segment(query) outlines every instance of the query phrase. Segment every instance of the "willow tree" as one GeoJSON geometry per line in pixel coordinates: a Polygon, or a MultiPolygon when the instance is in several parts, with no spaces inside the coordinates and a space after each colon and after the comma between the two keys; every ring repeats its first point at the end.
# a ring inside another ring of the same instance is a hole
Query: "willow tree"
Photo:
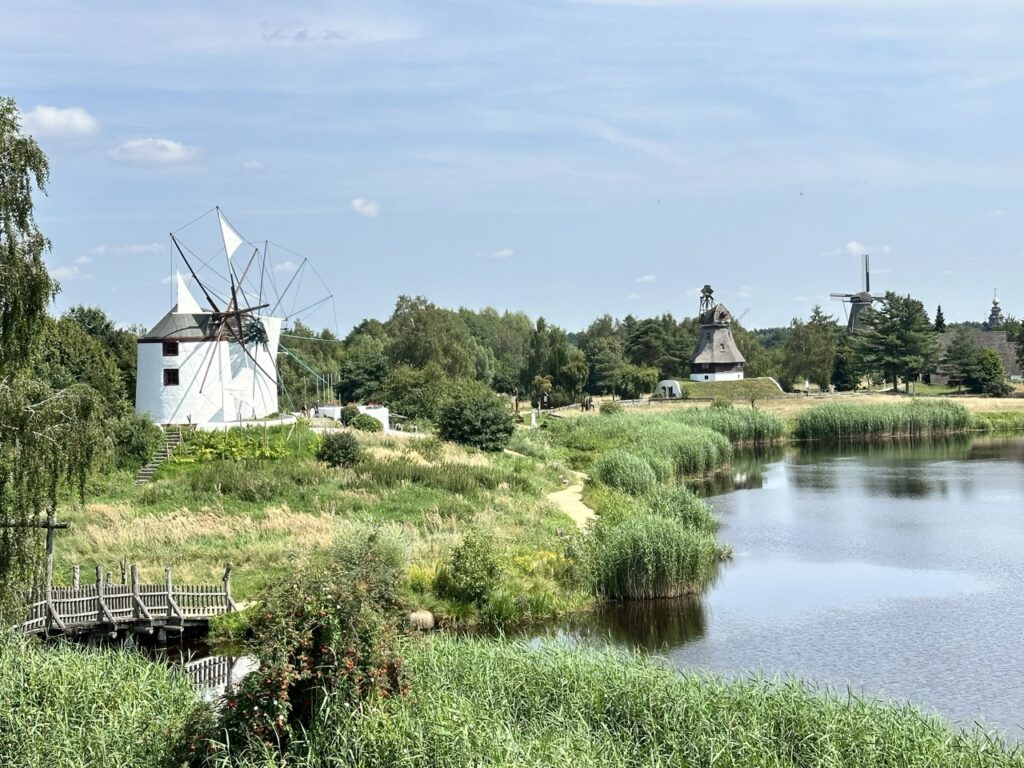
{"type": "Polygon", "coordinates": [[[44,193],[49,171],[47,158],[32,138],[22,134],[14,100],[0,97],[0,617],[17,608],[17,594],[33,580],[38,584],[46,561],[42,556],[45,526],[53,522],[62,490],[74,485],[81,500],[84,496],[84,480],[102,437],[100,427],[100,403],[94,391],[80,384],[56,392],[30,376],[30,363],[45,320],[46,309],[58,288],[47,272],[42,258],[50,244],[35,223],[32,197],[34,189],[44,193]]]}

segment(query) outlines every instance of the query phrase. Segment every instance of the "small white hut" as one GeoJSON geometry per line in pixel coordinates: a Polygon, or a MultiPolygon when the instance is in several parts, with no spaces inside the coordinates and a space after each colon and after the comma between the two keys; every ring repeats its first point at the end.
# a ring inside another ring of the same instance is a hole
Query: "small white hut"
{"type": "Polygon", "coordinates": [[[177,303],[151,330],[137,341],[137,366],[136,413],[148,415],[156,424],[218,424],[262,418],[278,411],[277,358],[282,319],[249,314],[203,311],[189,291],[182,276],[177,274],[177,303]],[[233,327],[225,333],[225,323],[237,324],[241,331],[233,327]]]}
{"type": "Polygon", "coordinates": [[[664,380],[659,382],[655,389],[655,398],[674,399],[682,396],[682,390],[678,380],[664,380]]]}

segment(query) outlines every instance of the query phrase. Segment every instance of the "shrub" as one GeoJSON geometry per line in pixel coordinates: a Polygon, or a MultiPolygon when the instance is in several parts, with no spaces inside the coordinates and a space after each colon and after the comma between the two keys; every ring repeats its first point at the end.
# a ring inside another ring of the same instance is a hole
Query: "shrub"
{"type": "Polygon", "coordinates": [[[342,407],[339,412],[339,420],[342,425],[349,426],[354,418],[355,418],[361,414],[357,406],[349,404],[342,407]]]}
{"type": "Polygon", "coordinates": [[[601,402],[599,409],[599,413],[605,415],[613,415],[621,413],[625,410],[623,407],[618,401],[612,400],[601,402]]]}
{"type": "Polygon", "coordinates": [[[126,413],[112,422],[109,428],[109,434],[112,447],[112,459],[116,468],[137,470],[149,461],[163,441],[163,431],[154,424],[148,416],[126,413]]]}
{"type": "Polygon", "coordinates": [[[402,607],[396,591],[405,561],[405,544],[388,529],[354,526],[340,537],[329,555],[302,572],[276,584],[251,613],[242,646],[260,660],[260,669],[247,677],[237,690],[227,695],[216,732],[199,735],[208,745],[225,752],[240,745],[263,745],[268,748],[286,747],[294,732],[308,730],[328,697],[337,705],[353,706],[364,701],[403,692],[402,663],[396,649],[397,628],[402,607]]]}
{"type": "Polygon", "coordinates": [[[653,468],[644,458],[628,450],[620,449],[602,455],[592,466],[591,475],[596,481],[630,494],[641,495],[648,493],[656,485],[657,477],[653,468]]]}
{"type": "Polygon", "coordinates": [[[731,400],[722,396],[716,396],[709,407],[716,409],[732,409],[733,405],[731,400]]]}
{"type": "Polygon", "coordinates": [[[587,542],[587,565],[592,577],[592,587],[596,595],[610,599],[649,599],[673,597],[696,591],[707,581],[721,552],[710,533],[688,528],[677,520],[654,514],[647,513],[622,518],[608,524],[598,523],[587,542]]]}
{"type": "Polygon", "coordinates": [[[434,582],[434,588],[439,596],[479,606],[484,605],[496,586],[500,575],[500,569],[493,540],[478,530],[473,530],[465,536],[462,542],[452,552],[448,560],[438,569],[434,582]]]}
{"type": "Polygon", "coordinates": [[[383,431],[383,426],[380,421],[366,414],[359,414],[349,421],[349,426],[354,429],[370,433],[374,433],[383,431]]]}
{"type": "Polygon", "coordinates": [[[351,432],[328,432],[323,437],[317,453],[318,460],[332,467],[350,467],[357,463],[360,455],[360,449],[358,441],[351,432]]]}
{"type": "Polygon", "coordinates": [[[438,420],[438,434],[442,439],[479,448],[486,451],[501,451],[506,447],[514,428],[513,417],[505,401],[484,385],[474,382],[457,388],[441,410],[438,420]]]}

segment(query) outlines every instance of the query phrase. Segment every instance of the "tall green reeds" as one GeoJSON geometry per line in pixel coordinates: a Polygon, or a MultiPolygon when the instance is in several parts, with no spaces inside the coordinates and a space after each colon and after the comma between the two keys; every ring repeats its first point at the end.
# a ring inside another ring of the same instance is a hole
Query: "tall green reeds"
{"type": "Polygon", "coordinates": [[[325,722],[312,736],[311,751],[325,764],[329,755],[348,755],[350,765],[407,767],[480,765],[539,768],[568,765],[592,768],[637,768],[651,766],[706,766],[710,768],[855,768],[1021,768],[1024,754],[978,732],[956,731],[939,719],[905,705],[889,706],[869,699],[808,688],[796,681],[728,680],[700,675],[683,675],[636,655],[511,643],[507,641],[439,636],[409,643],[404,654],[414,687],[408,698],[375,702],[352,716],[341,706],[325,709],[325,722]]]}
{"type": "Polygon", "coordinates": [[[679,423],[708,428],[726,436],[732,444],[761,444],[781,440],[784,432],[783,423],[777,415],[760,410],[732,407],[722,408],[712,407],[682,409],[672,413],[667,417],[679,423]]]}
{"type": "Polygon", "coordinates": [[[593,589],[599,597],[616,600],[642,600],[674,597],[699,591],[711,574],[721,552],[711,533],[689,527],[670,517],[647,512],[622,517],[611,523],[599,522],[586,542],[593,589]]]}
{"type": "Polygon", "coordinates": [[[0,764],[6,768],[109,768],[113,766],[159,767],[177,765],[170,760],[171,749],[196,705],[190,684],[167,667],[150,662],[137,653],[107,650],[84,651],[70,646],[51,647],[0,631],[0,764]]]}
{"type": "Polygon", "coordinates": [[[942,434],[968,431],[972,425],[971,415],[962,404],[942,401],[916,401],[911,403],[865,404],[829,403],[804,411],[798,415],[795,426],[795,435],[798,439],[832,441],[891,437],[915,437],[931,434],[942,434]]]}

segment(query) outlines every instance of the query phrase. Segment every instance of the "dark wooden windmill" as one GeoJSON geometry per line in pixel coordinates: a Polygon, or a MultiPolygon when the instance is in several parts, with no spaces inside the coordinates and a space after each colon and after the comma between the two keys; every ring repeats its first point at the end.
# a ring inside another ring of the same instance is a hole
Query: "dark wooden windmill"
{"type": "Polygon", "coordinates": [[[863,310],[871,306],[874,301],[881,300],[884,296],[871,294],[870,289],[869,254],[862,254],[863,290],[856,293],[831,293],[830,297],[849,305],[847,327],[849,332],[857,330],[860,326],[860,315],[863,310]]]}
{"type": "Polygon", "coordinates": [[[731,331],[732,313],[722,304],[716,304],[713,297],[713,290],[710,285],[705,285],[701,291],[699,310],[699,319],[700,325],[694,353],[691,358],[691,370],[690,379],[696,381],[742,380],[745,360],[737,347],[731,331]]]}

